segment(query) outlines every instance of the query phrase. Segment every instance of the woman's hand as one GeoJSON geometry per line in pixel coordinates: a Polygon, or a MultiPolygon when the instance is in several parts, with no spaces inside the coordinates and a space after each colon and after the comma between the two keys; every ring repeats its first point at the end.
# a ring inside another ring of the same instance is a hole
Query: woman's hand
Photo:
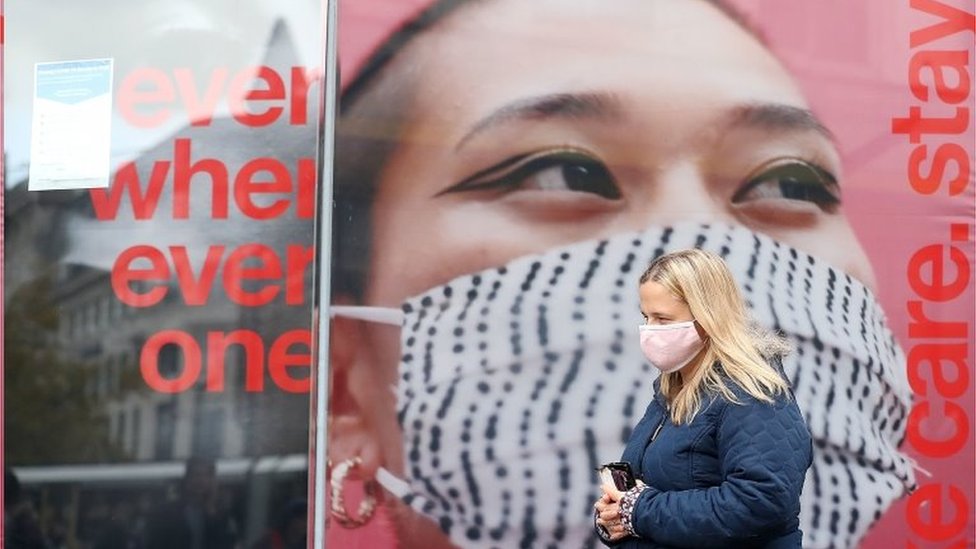
{"type": "Polygon", "coordinates": [[[616,541],[622,539],[627,536],[626,530],[620,520],[620,513],[619,502],[623,494],[613,486],[608,484],[604,484],[600,487],[603,492],[602,497],[595,502],[594,507],[597,513],[596,523],[605,529],[608,535],[610,541],[616,541]]]}

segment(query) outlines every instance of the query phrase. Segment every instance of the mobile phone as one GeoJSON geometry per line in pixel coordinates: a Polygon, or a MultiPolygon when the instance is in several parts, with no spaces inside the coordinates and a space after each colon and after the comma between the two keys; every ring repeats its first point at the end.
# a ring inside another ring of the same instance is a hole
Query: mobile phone
{"type": "Polygon", "coordinates": [[[627,491],[636,486],[636,479],[628,462],[612,462],[602,465],[598,470],[600,477],[602,483],[612,483],[619,491],[627,491]]]}

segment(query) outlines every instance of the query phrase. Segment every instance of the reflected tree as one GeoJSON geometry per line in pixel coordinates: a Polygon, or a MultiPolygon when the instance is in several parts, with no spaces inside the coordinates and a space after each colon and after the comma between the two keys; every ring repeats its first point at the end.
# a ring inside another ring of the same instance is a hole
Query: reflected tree
{"type": "Polygon", "coordinates": [[[115,461],[123,457],[122,452],[110,443],[105,422],[99,413],[99,404],[90,388],[94,382],[94,372],[84,364],[64,357],[58,344],[59,312],[53,298],[53,275],[43,275],[19,287],[5,305],[4,328],[4,398],[5,458],[10,465],[36,465],[115,461]]]}

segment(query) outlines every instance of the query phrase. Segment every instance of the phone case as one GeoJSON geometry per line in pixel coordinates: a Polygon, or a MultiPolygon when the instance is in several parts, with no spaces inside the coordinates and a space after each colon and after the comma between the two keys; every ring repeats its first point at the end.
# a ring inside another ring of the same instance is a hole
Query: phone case
{"type": "Polygon", "coordinates": [[[602,465],[599,470],[601,483],[611,483],[619,490],[626,491],[636,486],[636,481],[628,462],[613,462],[602,465]]]}

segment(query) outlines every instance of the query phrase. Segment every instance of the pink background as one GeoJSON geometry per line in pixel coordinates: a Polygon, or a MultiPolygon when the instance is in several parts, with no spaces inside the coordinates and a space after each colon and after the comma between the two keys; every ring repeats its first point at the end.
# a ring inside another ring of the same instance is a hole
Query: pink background
{"type": "MultiPolygon", "coordinates": [[[[965,193],[951,198],[944,188],[930,197],[918,194],[907,184],[907,159],[913,147],[906,136],[891,134],[891,119],[908,116],[910,106],[920,104],[908,88],[909,38],[911,30],[938,23],[937,17],[911,9],[908,1],[895,3],[878,0],[740,0],[736,2],[764,32],[774,50],[798,78],[815,111],[838,138],[845,169],[844,192],[849,217],[875,269],[879,294],[892,328],[906,352],[909,348],[907,302],[916,298],[908,282],[908,264],[913,252],[929,244],[948,244],[950,223],[968,224],[971,241],[959,244],[965,250],[974,277],[973,219],[976,212],[972,172],[965,193]]],[[[369,49],[402,18],[428,3],[424,1],[349,0],[340,4],[339,53],[344,75],[354,74],[369,49]]],[[[941,460],[920,456],[907,443],[904,447],[932,477],[918,473],[919,486],[929,483],[953,484],[963,490],[971,507],[974,497],[974,446],[972,434],[963,452],[941,460]]],[[[862,547],[906,546],[909,539],[922,547],[932,543],[911,535],[906,518],[906,498],[901,499],[874,527],[862,547]]],[[[393,546],[388,520],[382,517],[363,530],[330,529],[329,542],[344,548],[393,546]]],[[[972,330],[976,315],[973,283],[962,296],[936,307],[927,303],[924,310],[935,319],[966,321],[972,330]]],[[[973,59],[973,32],[960,32],[920,48],[968,51],[971,64],[973,59]]],[[[972,164],[974,132],[972,123],[966,135],[923,137],[931,152],[939,142],[953,141],[968,147],[972,164]]],[[[952,116],[954,109],[941,104],[933,92],[921,111],[936,116],[952,116]]],[[[973,384],[958,403],[965,408],[971,424],[974,413],[973,384]]],[[[974,524],[970,507],[969,522],[961,539],[974,543],[974,524]]],[[[973,3],[954,1],[949,4],[971,11],[973,3]]],[[[973,337],[969,338],[969,365],[973,365],[973,337]]],[[[950,520],[952,511],[946,507],[944,520],[950,520]]],[[[967,104],[973,105],[971,92],[967,104]]]]}
{"type": "MultiPolygon", "coordinates": [[[[931,94],[929,105],[919,102],[908,88],[908,66],[912,53],[908,40],[912,29],[923,28],[937,21],[935,17],[909,9],[908,2],[844,2],[833,0],[807,3],[796,1],[765,3],[760,25],[767,30],[774,48],[798,77],[815,110],[838,137],[845,164],[845,195],[849,216],[875,269],[880,297],[892,328],[907,353],[909,348],[907,302],[917,298],[908,283],[908,264],[913,252],[929,244],[949,244],[949,224],[962,223],[969,225],[970,242],[957,244],[965,250],[974,273],[973,222],[976,205],[971,171],[965,193],[951,198],[944,190],[926,197],[917,193],[907,184],[907,158],[914,147],[905,135],[891,135],[891,118],[907,117],[910,105],[918,105],[931,116],[950,116],[955,112],[931,94]],[[830,28],[829,36],[818,32],[830,28]]],[[[972,433],[964,450],[943,460],[921,456],[907,443],[903,446],[933,478],[917,473],[918,484],[953,484],[963,490],[971,508],[965,534],[952,540],[975,540],[972,506],[974,498],[974,449],[972,433]]],[[[935,545],[911,534],[906,517],[907,497],[902,499],[883,516],[864,541],[862,547],[905,547],[910,539],[923,548],[935,545]]],[[[967,321],[972,335],[975,301],[972,282],[967,293],[937,308],[926,303],[925,310],[936,319],[967,321]]],[[[964,31],[920,48],[925,49],[969,51],[970,62],[973,58],[973,33],[964,31]]],[[[972,165],[974,129],[971,123],[966,135],[923,137],[931,152],[939,143],[950,141],[967,146],[972,165]]],[[[965,408],[971,424],[975,412],[973,384],[957,403],[965,408]]],[[[969,340],[969,366],[973,365],[973,336],[969,340]]],[[[952,510],[947,504],[942,521],[951,521],[952,510]]],[[[972,3],[952,2],[956,6],[972,10],[972,3]]],[[[937,429],[928,425],[925,433],[937,429]]]]}

